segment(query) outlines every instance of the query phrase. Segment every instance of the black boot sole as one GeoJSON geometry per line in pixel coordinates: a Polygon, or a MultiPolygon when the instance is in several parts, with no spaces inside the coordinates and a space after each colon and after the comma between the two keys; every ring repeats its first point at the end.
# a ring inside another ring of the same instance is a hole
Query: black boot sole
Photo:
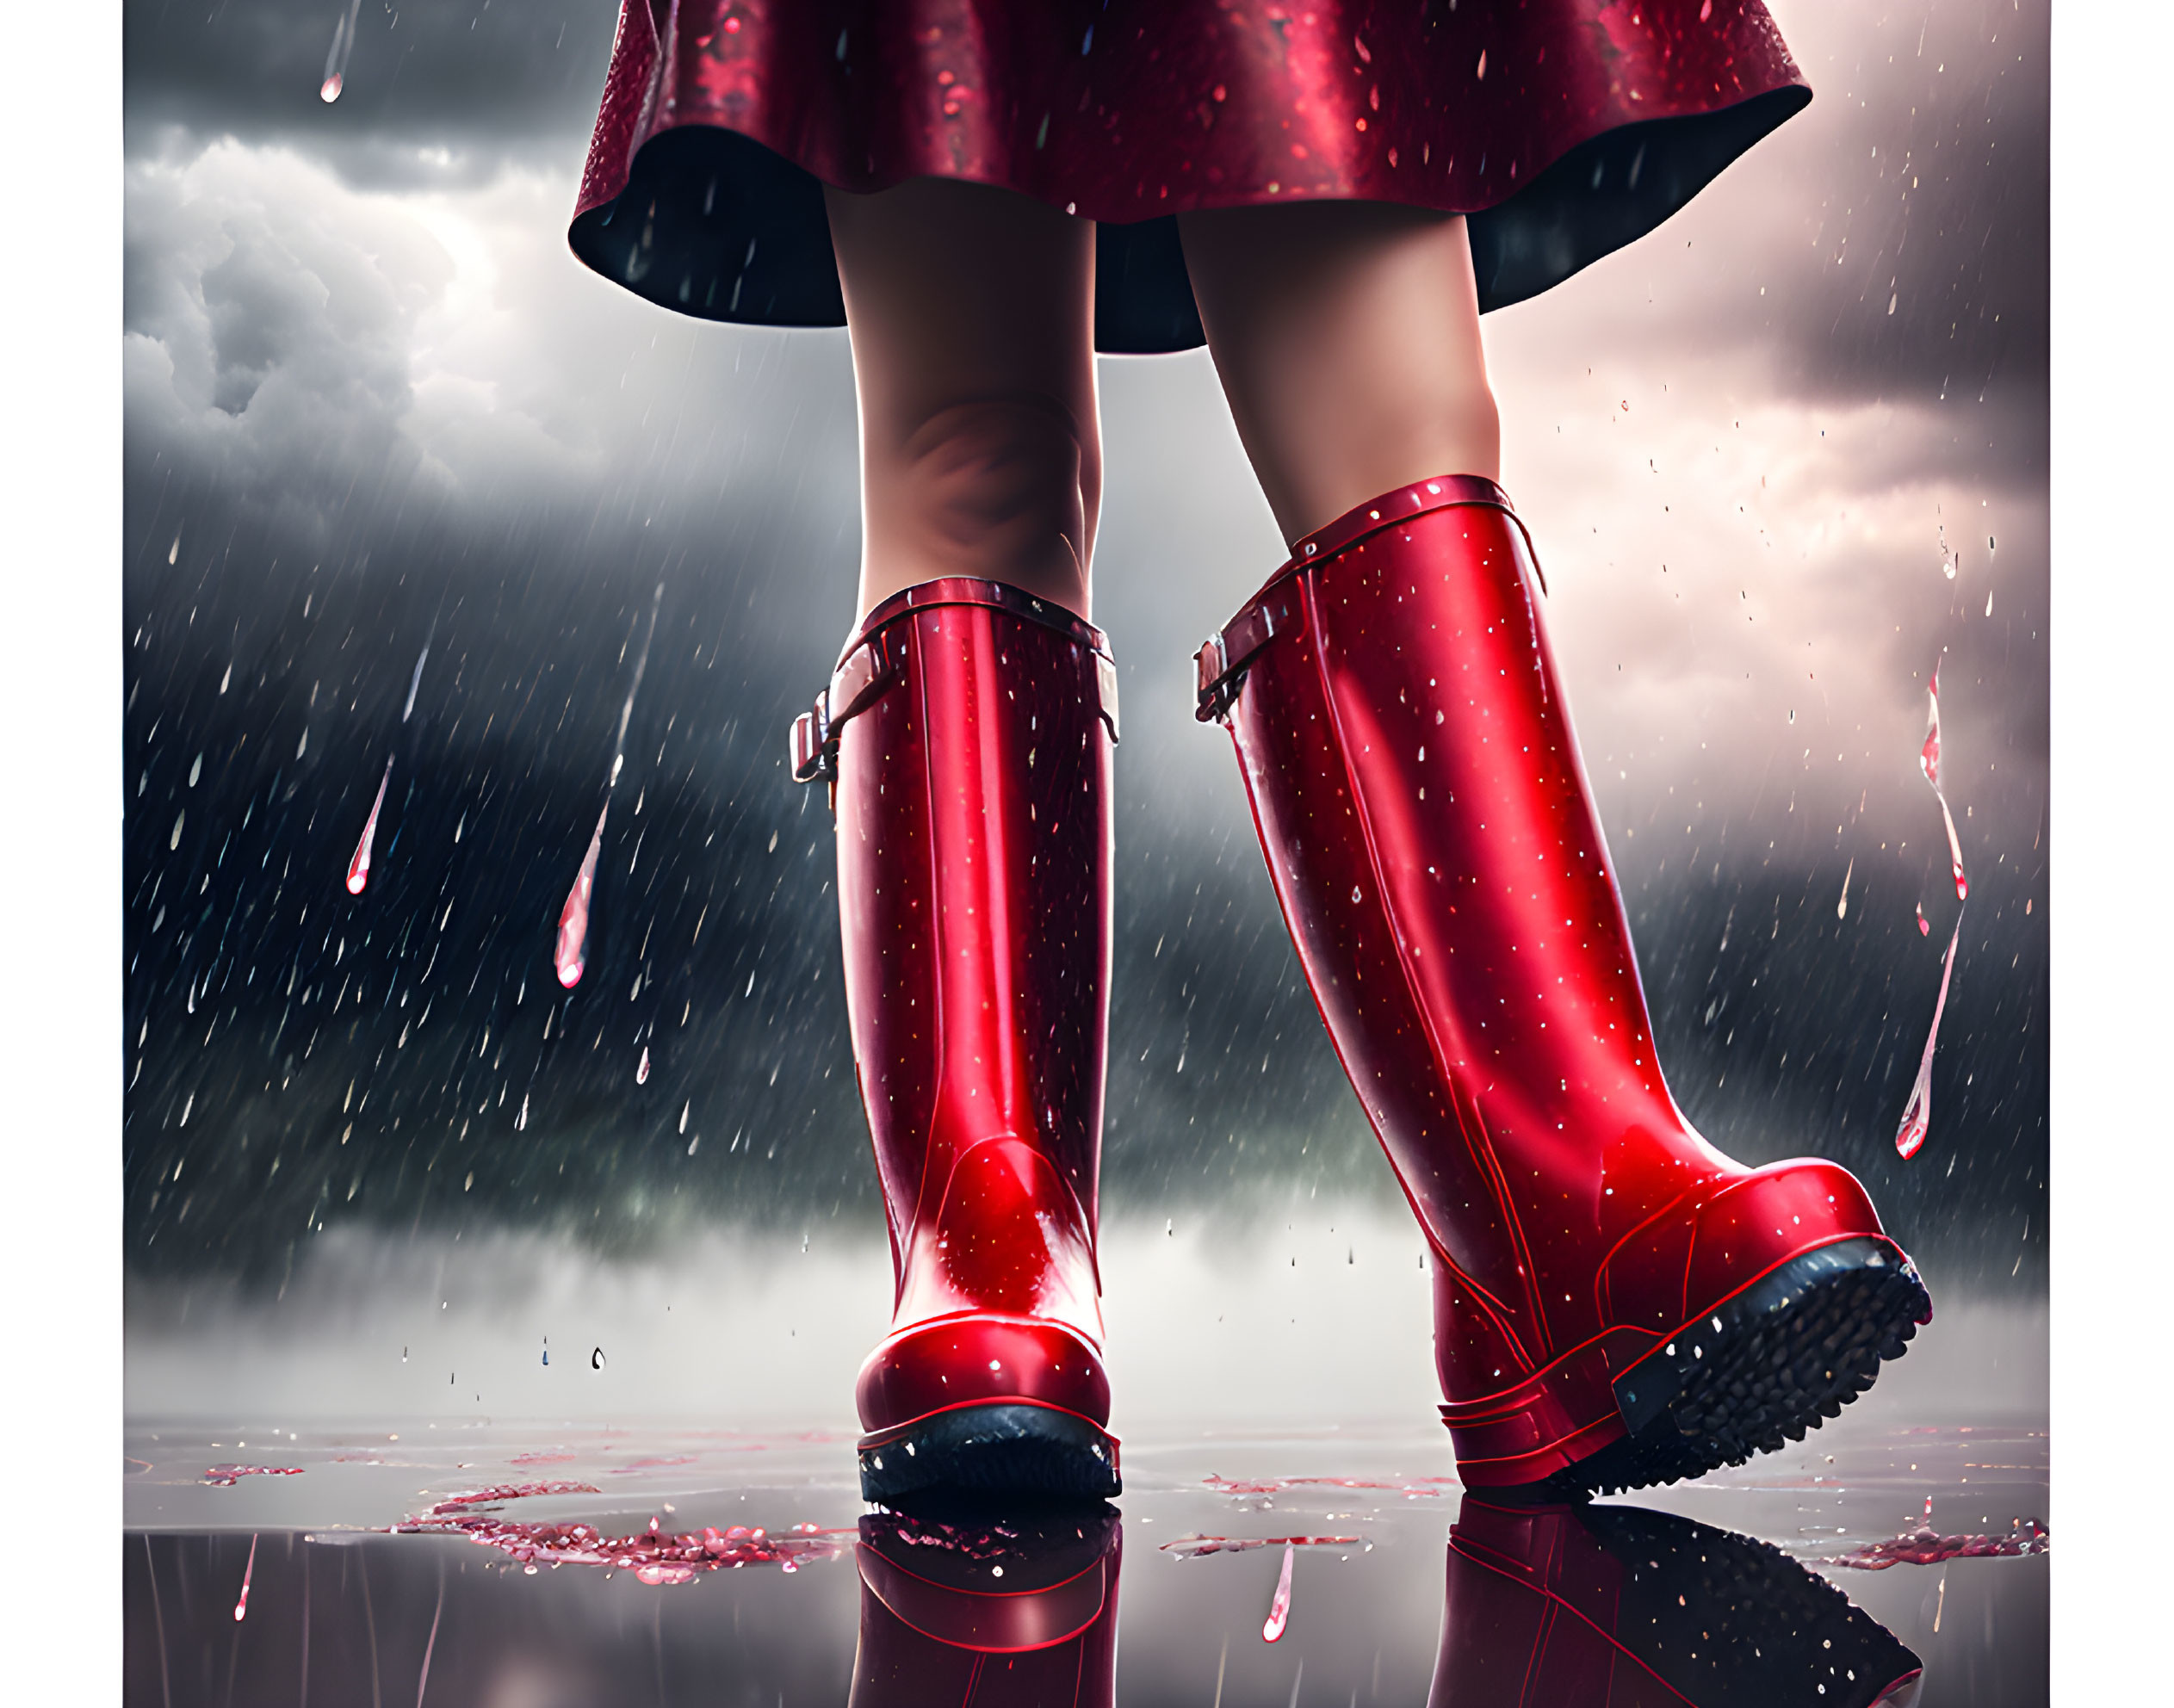
{"type": "Polygon", "coordinates": [[[1106,1500],[1121,1492],[1117,1440],[1087,1420],[1046,1406],[994,1402],[945,1411],[859,1445],[858,1456],[863,1499],[886,1503],[926,1490],[1062,1501],[1106,1500]]]}
{"type": "Polygon", "coordinates": [[[1799,1440],[1874,1384],[1882,1361],[1899,1357],[1932,1307],[1915,1266],[1889,1241],[1867,1236],[1838,1242],[1796,1258],[1691,1325],[1613,1383],[1618,1407],[1630,1433],[1589,1457],[1516,1493],[1516,1499],[1573,1501],[1691,1478],[1799,1440]]]}

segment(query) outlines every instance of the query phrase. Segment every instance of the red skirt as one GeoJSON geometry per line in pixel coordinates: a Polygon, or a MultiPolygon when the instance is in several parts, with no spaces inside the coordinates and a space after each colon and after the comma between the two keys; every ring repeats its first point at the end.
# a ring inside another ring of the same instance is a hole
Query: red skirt
{"type": "Polygon", "coordinates": [[[1098,222],[1097,348],[1112,353],[1181,350],[1204,342],[1172,216],[1180,211],[1322,198],[1383,200],[1467,214],[1483,312],[1533,296],[1661,223],[1749,146],[1807,103],[1810,92],[1758,0],[626,0],[569,239],[581,261],[650,300],[700,318],[758,325],[836,326],[845,322],[821,185],[866,193],[929,175],[1003,186],[1098,222]]]}

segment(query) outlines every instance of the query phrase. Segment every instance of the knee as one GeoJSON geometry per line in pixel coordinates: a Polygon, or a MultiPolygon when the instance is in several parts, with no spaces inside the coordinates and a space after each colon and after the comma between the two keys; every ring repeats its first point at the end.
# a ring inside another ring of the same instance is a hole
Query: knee
{"type": "Polygon", "coordinates": [[[959,572],[1031,585],[1068,561],[1083,570],[1091,528],[1095,447],[1065,408],[1051,399],[1025,394],[985,398],[946,406],[920,421],[901,448],[899,486],[912,525],[931,552],[959,572]]]}

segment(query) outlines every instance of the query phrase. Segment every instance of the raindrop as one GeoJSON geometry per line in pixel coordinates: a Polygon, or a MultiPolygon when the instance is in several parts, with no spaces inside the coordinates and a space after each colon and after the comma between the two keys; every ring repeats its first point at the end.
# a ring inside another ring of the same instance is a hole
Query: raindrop
{"type": "Polygon", "coordinates": [[[1291,1592],[1291,1580],[1296,1545],[1287,1542],[1271,1608],[1262,1628],[1262,1639],[1268,1643],[1278,1642],[1284,1633],[1289,1616],[1291,1592]]]}
{"type": "Polygon", "coordinates": [[[683,1111],[678,1123],[678,1133],[684,1134],[687,1128],[691,1106],[690,1099],[683,1107],[683,1111]]]}
{"type": "Polygon", "coordinates": [[[227,692],[231,679],[232,668],[231,662],[223,673],[219,690],[222,696],[227,692]]]}
{"type": "Polygon", "coordinates": [[[344,73],[354,43],[360,0],[351,0],[349,10],[336,26],[336,34],[328,53],[320,90],[320,99],[328,105],[338,100],[343,90],[344,73]]]}
{"type": "Polygon", "coordinates": [[[233,1619],[238,1624],[246,1618],[248,1599],[253,1571],[254,1556],[258,1537],[252,1533],[251,1545],[238,1600],[233,1610],[233,1619]]]}
{"type": "Polygon", "coordinates": [[[177,849],[186,815],[184,810],[178,814],[170,837],[170,851],[177,849]]]}
{"type": "Polygon", "coordinates": [[[609,802],[607,798],[576,879],[564,905],[558,926],[554,954],[555,972],[562,987],[571,989],[579,983],[585,966],[585,942],[589,924],[591,900],[609,802]]]}
{"type": "Polygon", "coordinates": [[[179,540],[178,533],[170,547],[167,560],[170,566],[174,565],[177,560],[179,540]]]}
{"type": "Polygon", "coordinates": [[[1959,939],[1961,914],[1960,911],[1944,960],[1942,976],[1933,1018],[1914,1085],[1896,1135],[1896,1148],[1905,1160],[1914,1155],[1923,1142],[1929,1129],[1932,1064],[1959,939]]]}
{"type": "Polygon", "coordinates": [[[346,888],[350,894],[361,894],[367,886],[371,863],[372,846],[389,781],[393,761],[389,757],[387,767],[349,868],[346,878],[346,888]]]}
{"type": "Polygon", "coordinates": [[[1837,904],[1836,915],[1838,919],[1846,919],[1848,902],[1848,892],[1850,877],[1854,870],[1854,857],[1850,857],[1845,870],[1845,879],[1837,904]]]}
{"type": "Polygon", "coordinates": [[[1939,801],[1951,856],[1953,876],[1959,900],[1967,898],[1968,888],[1956,828],[1941,787],[1942,739],[1940,724],[1938,667],[1936,663],[1929,685],[1929,715],[1927,731],[1919,756],[1921,769],[1939,801]]]}
{"type": "Polygon", "coordinates": [[[421,677],[430,648],[430,642],[427,638],[412,672],[410,686],[402,714],[402,722],[407,721],[413,709],[421,677]]]}
{"type": "Polygon", "coordinates": [[[650,1074],[650,1055],[646,1044],[642,1050],[635,1076],[637,1086],[646,1084],[650,1074]]]}
{"type": "Polygon", "coordinates": [[[606,1360],[605,1356],[599,1346],[592,1349],[591,1364],[593,1371],[600,1371],[605,1367],[606,1360]]]}

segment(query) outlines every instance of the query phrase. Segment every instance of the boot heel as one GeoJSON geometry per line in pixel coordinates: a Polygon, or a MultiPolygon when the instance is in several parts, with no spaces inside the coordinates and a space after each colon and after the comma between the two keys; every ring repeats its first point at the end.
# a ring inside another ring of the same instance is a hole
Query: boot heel
{"type": "Polygon", "coordinates": [[[887,1503],[931,1488],[1052,1500],[1112,1498],[1121,1492],[1118,1439],[1086,1418],[1050,1406],[1017,1402],[966,1405],[935,1413],[900,1426],[861,1438],[857,1451],[863,1499],[887,1503]]]}
{"type": "Polygon", "coordinates": [[[1799,1439],[1872,1386],[1882,1361],[1899,1357],[1932,1307],[1917,1269],[1890,1240],[1863,1235],[1831,1243],[1789,1260],[1685,1324],[1613,1380],[1613,1389],[1626,1433],[1599,1452],[1547,1479],[1544,1486],[1554,1499],[1576,1498],[1685,1479],[1799,1439]]]}

